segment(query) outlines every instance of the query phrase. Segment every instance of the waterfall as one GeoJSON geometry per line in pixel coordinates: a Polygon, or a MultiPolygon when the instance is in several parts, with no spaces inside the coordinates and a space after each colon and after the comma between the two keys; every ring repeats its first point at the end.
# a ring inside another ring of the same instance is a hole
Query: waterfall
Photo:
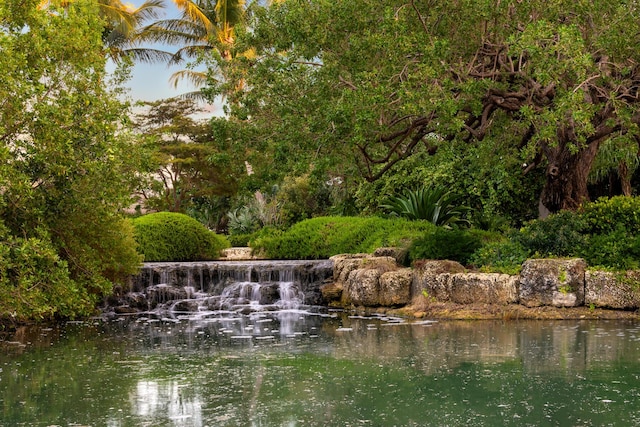
{"type": "Polygon", "coordinates": [[[296,261],[255,261],[222,261],[175,263],[145,263],[139,275],[131,278],[128,290],[110,301],[110,308],[117,313],[129,313],[138,311],[151,311],[175,313],[189,313],[203,316],[222,311],[246,314],[262,311],[294,310],[304,307],[321,305],[323,301],[320,291],[320,286],[331,281],[333,276],[333,265],[330,260],[296,261]]]}

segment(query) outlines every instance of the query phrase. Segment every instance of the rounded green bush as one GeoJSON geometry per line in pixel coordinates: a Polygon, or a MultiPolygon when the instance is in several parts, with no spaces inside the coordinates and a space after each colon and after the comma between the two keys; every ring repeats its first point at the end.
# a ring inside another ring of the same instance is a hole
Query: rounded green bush
{"type": "Polygon", "coordinates": [[[144,261],[186,261],[209,260],[218,258],[221,250],[230,246],[227,239],[210,231],[195,219],[183,214],[167,212],[160,212],[142,216],[132,220],[135,231],[135,238],[138,245],[138,249],[144,256],[144,261]]]}
{"type": "Polygon", "coordinates": [[[344,253],[369,253],[380,247],[387,246],[401,246],[408,247],[411,241],[434,229],[434,225],[426,221],[411,221],[403,219],[386,219],[378,217],[318,217],[297,223],[285,232],[268,234],[255,238],[251,243],[252,248],[273,259],[321,259],[344,253]]]}

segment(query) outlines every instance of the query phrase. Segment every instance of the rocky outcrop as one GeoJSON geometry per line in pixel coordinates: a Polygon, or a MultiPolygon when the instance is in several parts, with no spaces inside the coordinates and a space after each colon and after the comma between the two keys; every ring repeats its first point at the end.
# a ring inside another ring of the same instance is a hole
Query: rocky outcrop
{"type": "Polygon", "coordinates": [[[331,258],[334,266],[334,280],[335,284],[331,287],[324,287],[322,292],[324,297],[329,297],[337,295],[336,289],[343,289],[340,293],[340,302],[344,305],[352,305],[369,307],[380,306],[399,306],[408,304],[411,297],[412,271],[408,268],[403,268],[397,264],[396,259],[390,256],[378,256],[366,254],[351,254],[349,255],[338,255],[331,258]]]}
{"type": "Polygon", "coordinates": [[[551,306],[560,308],[587,305],[619,309],[640,308],[640,271],[618,274],[602,272],[587,272],[585,260],[579,259],[532,259],[524,263],[520,275],[469,272],[460,264],[454,261],[424,260],[417,263],[411,268],[405,268],[398,264],[392,251],[377,250],[374,255],[364,254],[339,255],[331,258],[334,265],[334,282],[324,286],[322,290],[323,299],[329,303],[369,307],[396,307],[408,304],[417,297],[426,297],[428,301],[461,304],[490,304],[499,305],[520,304],[527,307],[551,306]]]}
{"type": "Polygon", "coordinates": [[[584,305],[585,274],[587,265],[583,259],[531,259],[524,262],[520,274],[518,299],[520,304],[530,307],[542,306],[546,305],[558,307],[570,307],[584,305]]]}
{"type": "Polygon", "coordinates": [[[503,305],[517,303],[518,301],[518,278],[507,274],[487,273],[459,273],[451,275],[449,297],[450,301],[455,303],[462,304],[480,303],[487,304],[499,304],[503,305]]]}
{"type": "Polygon", "coordinates": [[[635,309],[640,307],[640,271],[635,270],[622,273],[616,273],[601,271],[587,271],[585,274],[585,305],[615,309],[635,309]]]}

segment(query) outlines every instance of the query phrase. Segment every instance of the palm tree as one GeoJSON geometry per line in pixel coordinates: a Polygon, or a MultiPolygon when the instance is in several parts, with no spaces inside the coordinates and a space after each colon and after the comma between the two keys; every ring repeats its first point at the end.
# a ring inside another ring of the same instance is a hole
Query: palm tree
{"type": "MultiPolygon", "coordinates": [[[[172,53],[160,50],[139,47],[139,43],[150,40],[145,31],[144,23],[158,18],[160,10],[164,8],[164,0],[148,0],[136,9],[123,3],[119,0],[98,0],[98,4],[100,15],[105,21],[102,37],[107,54],[116,64],[127,58],[137,61],[146,62],[155,62],[172,59],[172,53]]],[[[41,0],[37,8],[44,10],[56,8],[67,8],[75,0],[41,0]]]]}
{"type": "MultiPolygon", "coordinates": [[[[216,51],[222,60],[231,60],[231,47],[234,42],[234,27],[243,22],[245,10],[245,0],[173,0],[174,4],[182,11],[181,16],[175,19],[168,19],[155,22],[143,29],[149,40],[157,41],[172,45],[182,46],[172,55],[169,63],[180,63],[187,59],[193,59],[198,60],[204,54],[211,51],[216,51]]],[[[207,73],[190,69],[186,69],[173,74],[171,81],[175,86],[182,80],[188,80],[198,88],[206,83],[207,73]]],[[[202,94],[198,91],[183,95],[187,97],[201,98],[202,94]]]]}

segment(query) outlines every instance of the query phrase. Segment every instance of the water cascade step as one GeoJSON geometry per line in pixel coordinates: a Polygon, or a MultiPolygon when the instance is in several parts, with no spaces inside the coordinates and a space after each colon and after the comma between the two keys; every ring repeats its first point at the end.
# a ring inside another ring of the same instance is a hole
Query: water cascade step
{"type": "Polygon", "coordinates": [[[119,290],[108,302],[108,311],[119,313],[130,313],[144,311],[164,311],[172,313],[197,313],[217,311],[226,311],[246,314],[257,311],[291,310],[304,306],[322,305],[321,285],[330,282],[333,276],[333,263],[329,260],[248,260],[246,261],[218,261],[196,262],[145,263],[139,274],[130,278],[128,286],[119,290]]]}

